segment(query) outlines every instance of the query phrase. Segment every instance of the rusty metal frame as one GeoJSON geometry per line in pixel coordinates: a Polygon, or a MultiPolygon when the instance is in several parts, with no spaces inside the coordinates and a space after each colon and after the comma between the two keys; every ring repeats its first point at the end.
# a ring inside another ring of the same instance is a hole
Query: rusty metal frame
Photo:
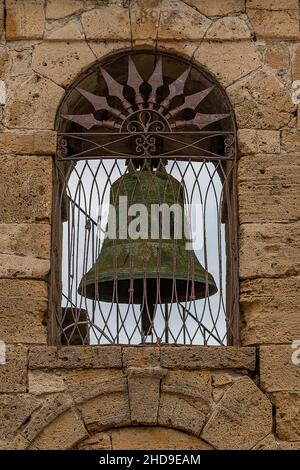
{"type": "MultiPolygon", "coordinates": [[[[225,187],[226,193],[226,202],[222,207],[222,218],[227,220],[226,227],[228,267],[227,281],[226,314],[231,327],[227,329],[227,343],[239,345],[239,291],[238,268],[238,222],[236,181],[237,177],[237,135],[234,113],[226,94],[215,79],[205,70],[193,63],[175,55],[164,52],[144,50],[137,50],[114,55],[90,67],[70,89],[63,100],[56,122],[58,141],[54,172],[55,179],[54,198],[51,277],[50,328],[50,340],[52,344],[87,344],[89,340],[89,333],[85,334],[80,325],[84,326],[86,322],[82,316],[84,309],[75,304],[69,299],[64,314],[66,319],[68,315],[74,316],[73,321],[63,328],[63,318],[60,305],[61,286],[62,238],[61,227],[68,205],[66,193],[69,177],[79,161],[85,161],[88,167],[90,161],[98,161],[100,166],[113,159],[117,168],[119,160],[138,161],[145,159],[178,162],[185,162],[189,165],[196,162],[206,168],[208,163],[213,163],[225,187]],[[159,99],[157,92],[161,87],[166,86],[162,70],[162,64],[165,57],[179,61],[187,66],[180,76],[168,85],[169,92],[163,99],[159,99]],[[107,70],[121,57],[128,57],[128,74],[126,86],[134,90],[134,100],[124,96],[124,84],[118,82],[107,70]],[[214,89],[218,89],[228,112],[211,114],[202,113],[198,110],[202,102],[214,89]],[[84,115],[65,113],[64,107],[75,90],[90,103],[92,111],[84,115]],[[81,81],[96,73],[101,73],[108,90],[107,96],[99,96],[79,87],[81,81]],[[146,80],[142,78],[134,62],[136,54],[155,55],[157,59],[152,75],[146,80]],[[184,88],[192,69],[201,74],[210,82],[210,86],[191,95],[184,94],[184,88]],[[206,144],[214,139],[223,142],[222,151],[211,151],[206,144]],[[226,129],[209,130],[205,128],[224,119],[228,124],[226,129]],[[181,114],[187,108],[195,111],[191,119],[182,119],[181,114]],[[151,90],[148,95],[142,95],[141,86],[146,81],[151,90]],[[172,108],[173,98],[184,96],[184,102],[172,108]],[[109,117],[98,119],[96,113],[104,110],[109,117]],[[72,340],[66,333],[62,333],[62,328],[66,331],[74,330],[72,340]],[[166,146],[171,145],[166,151],[160,151],[161,140],[166,146]],[[110,97],[114,97],[114,105],[111,104],[110,97]],[[123,151],[119,150],[121,142],[123,151]],[[156,146],[158,138],[160,146],[156,146]]],[[[199,326],[204,338],[209,337],[214,338],[214,331],[206,331],[207,327],[199,321],[199,326]]],[[[90,225],[89,230],[94,230],[97,224],[89,214],[85,213],[86,219],[90,225]]],[[[119,343],[118,334],[112,340],[104,332],[102,337],[109,343],[119,343]]],[[[167,343],[170,335],[168,328],[168,319],[166,314],[165,319],[166,325],[164,339],[167,343]]],[[[89,320],[89,329],[99,328],[94,318],[89,320]]],[[[82,212],[75,200],[71,200],[72,211],[75,207],[82,212]]],[[[152,342],[162,341],[161,337],[153,337],[152,342]]],[[[78,184],[82,185],[82,178],[79,174],[78,184]]],[[[116,321],[121,321],[124,328],[124,321],[117,316],[116,321]]],[[[108,175],[107,184],[112,184],[108,175]]],[[[180,341],[186,344],[194,344],[186,341],[180,341]]],[[[184,313],[182,319],[185,324],[184,313]]]]}

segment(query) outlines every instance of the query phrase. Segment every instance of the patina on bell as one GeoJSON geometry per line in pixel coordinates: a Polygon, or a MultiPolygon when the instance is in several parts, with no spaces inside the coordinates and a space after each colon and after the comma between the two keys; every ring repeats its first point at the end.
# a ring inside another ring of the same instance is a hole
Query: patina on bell
{"type": "MultiPolygon", "coordinates": [[[[145,163],[139,171],[133,164],[129,164],[127,172],[112,184],[110,198],[110,202],[116,209],[116,218],[118,227],[120,197],[127,196],[128,206],[135,204],[143,204],[147,207],[149,220],[148,227],[149,235],[147,239],[140,239],[134,240],[130,238],[105,239],[99,256],[96,262],[89,272],[83,277],[77,291],[85,297],[111,303],[141,304],[142,331],[146,336],[150,334],[154,315],[155,305],[199,299],[212,295],[218,291],[213,276],[205,270],[199,262],[194,252],[186,249],[187,240],[183,237],[179,239],[172,238],[172,226],[170,231],[171,235],[169,239],[151,239],[151,204],[167,204],[171,207],[175,202],[183,208],[184,204],[184,187],[179,181],[166,172],[164,165],[160,163],[155,170],[152,163],[145,163]]],[[[182,218],[186,217],[182,208],[182,218]]]]}

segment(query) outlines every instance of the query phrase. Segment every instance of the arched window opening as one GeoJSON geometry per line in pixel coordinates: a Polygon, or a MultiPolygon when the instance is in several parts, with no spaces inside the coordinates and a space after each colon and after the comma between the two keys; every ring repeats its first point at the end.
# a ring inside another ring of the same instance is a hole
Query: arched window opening
{"type": "Polygon", "coordinates": [[[111,57],[89,69],[71,89],[62,103],[57,122],[58,148],[55,160],[56,183],[53,222],[51,326],[51,341],[55,344],[151,344],[155,343],[221,345],[238,343],[237,221],[236,200],[236,132],[233,113],[225,93],[209,74],[197,66],[171,54],[149,51],[133,51],[111,57]]]}

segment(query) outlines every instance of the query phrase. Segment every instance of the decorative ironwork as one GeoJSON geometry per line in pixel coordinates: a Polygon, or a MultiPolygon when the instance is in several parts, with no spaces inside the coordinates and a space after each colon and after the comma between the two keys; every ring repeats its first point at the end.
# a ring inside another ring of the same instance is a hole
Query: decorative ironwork
{"type": "Polygon", "coordinates": [[[220,86],[205,72],[191,64],[164,53],[140,51],[117,56],[95,67],[72,88],[64,100],[57,124],[59,138],[56,157],[57,189],[54,218],[57,224],[53,237],[52,302],[52,340],[59,344],[129,344],[158,342],[192,344],[221,344],[238,342],[237,236],[235,183],[236,175],[236,135],[234,119],[228,100],[220,86]],[[196,228],[203,236],[203,246],[193,249],[189,255],[182,253],[181,263],[187,262],[185,281],[188,294],[178,280],[179,246],[175,237],[167,248],[161,234],[157,244],[157,252],[173,253],[167,276],[163,275],[163,260],[159,257],[151,259],[149,244],[142,250],[133,240],[127,244],[128,254],[112,244],[108,270],[111,274],[110,288],[107,283],[101,295],[103,276],[98,273],[100,261],[105,264],[107,260],[103,254],[107,217],[104,213],[104,203],[111,200],[116,207],[115,193],[141,199],[141,203],[172,201],[185,208],[185,216],[192,224],[196,221],[191,211],[197,206],[203,217],[201,228],[197,221],[196,228]],[[148,259],[142,276],[142,271],[137,275],[137,259],[132,254],[132,250],[148,259]],[[128,285],[120,282],[119,263],[123,254],[128,285]],[[144,286],[136,279],[149,274],[150,264],[152,274],[144,286]],[[91,291],[87,281],[90,271],[96,280],[91,291]]]}

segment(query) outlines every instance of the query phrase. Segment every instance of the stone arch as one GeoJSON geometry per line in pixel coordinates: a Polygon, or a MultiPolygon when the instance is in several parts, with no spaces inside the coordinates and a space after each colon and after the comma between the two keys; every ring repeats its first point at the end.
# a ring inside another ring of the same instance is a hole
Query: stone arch
{"type": "Polygon", "coordinates": [[[240,373],[212,372],[208,370],[169,370],[156,367],[129,367],[127,371],[117,370],[101,370],[71,371],[65,375],[67,387],[64,393],[55,393],[44,398],[42,404],[30,417],[28,422],[14,439],[15,444],[21,448],[38,449],[107,448],[125,448],[127,439],[141,448],[143,444],[142,436],[151,438],[153,445],[163,438],[167,448],[168,436],[173,437],[177,445],[187,449],[249,449],[254,447],[266,438],[271,439],[272,427],[272,406],[268,399],[250,378],[240,373]],[[213,373],[216,386],[212,386],[211,377],[213,373]],[[145,389],[148,395],[145,400],[145,389]],[[135,437],[141,432],[140,437],[135,437]]]}

